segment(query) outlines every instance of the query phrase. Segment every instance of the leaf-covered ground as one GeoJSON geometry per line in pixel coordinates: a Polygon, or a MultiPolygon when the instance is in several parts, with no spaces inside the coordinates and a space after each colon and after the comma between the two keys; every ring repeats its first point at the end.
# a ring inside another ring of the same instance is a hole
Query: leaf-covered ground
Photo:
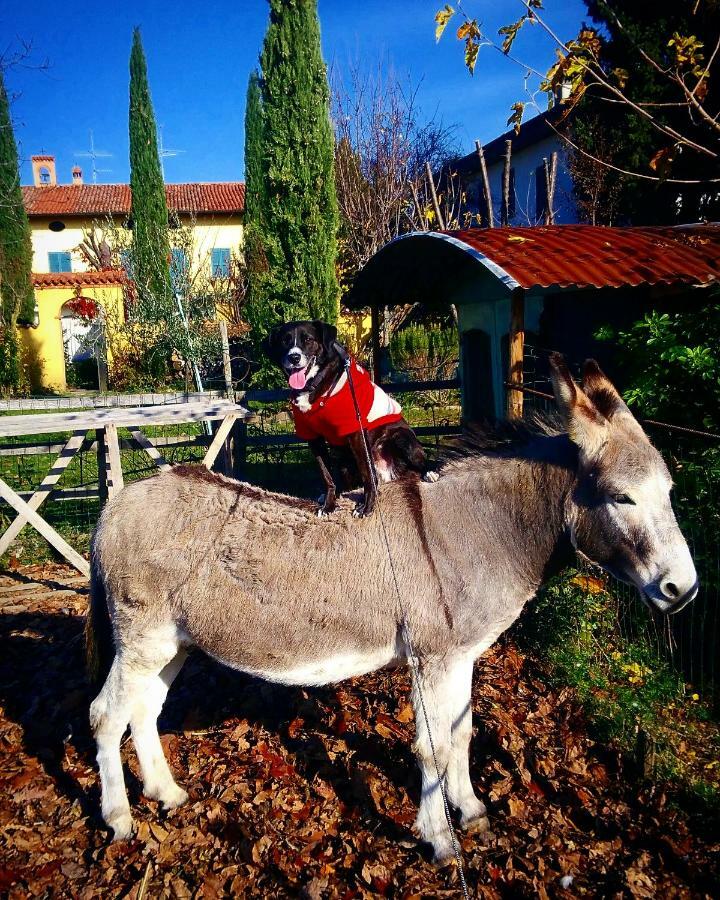
{"type": "MultiPolygon", "coordinates": [[[[455,869],[436,870],[410,834],[418,796],[418,777],[411,751],[413,727],[406,674],[379,673],[332,688],[310,691],[269,686],[223,668],[198,655],[191,658],[173,688],[161,720],[162,743],[178,779],[191,793],[189,804],[165,817],[141,794],[131,741],[124,743],[131,802],[138,829],[136,840],[111,845],[99,817],[99,790],[87,720],[88,692],[83,673],[82,627],[87,597],[82,580],[64,567],[50,565],[0,575],[0,896],[83,897],[376,897],[418,898],[459,896],[455,869]]],[[[488,804],[495,837],[485,844],[479,836],[463,837],[462,847],[470,893],[483,897],[717,897],[720,880],[720,840],[715,823],[686,815],[668,802],[662,788],[643,785],[615,754],[590,739],[571,692],[550,690],[539,666],[507,642],[492,650],[476,667],[473,701],[476,732],[471,749],[471,774],[479,794],[488,804]]]]}

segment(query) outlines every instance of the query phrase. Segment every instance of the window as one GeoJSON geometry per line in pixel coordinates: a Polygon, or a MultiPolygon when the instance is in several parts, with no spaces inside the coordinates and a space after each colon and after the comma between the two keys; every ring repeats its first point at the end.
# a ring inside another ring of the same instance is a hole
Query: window
{"type": "Polygon", "coordinates": [[[211,274],[213,278],[228,278],[230,273],[230,250],[225,248],[214,248],[211,252],[211,274]]]}
{"type": "Polygon", "coordinates": [[[54,220],[49,223],[48,227],[50,231],[56,232],[60,232],[64,230],[66,226],[63,222],[58,220],[54,220]]]}
{"type": "Polygon", "coordinates": [[[185,250],[178,248],[173,248],[171,252],[171,264],[170,269],[172,286],[175,291],[179,290],[185,279],[187,272],[187,260],[185,250]]]}
{"type": "Polygon", "coordinates": [[[535,216],[537,221],[544,222],[547,213],[548,203],[546,177],[544,163],[535,168],[535,216]]]}
{"type": "Polygon", "coordinates": [[[71,253],[69,252],[48,252],[49,266],[49,270],[51,273],[72,272],[71,253]]]}

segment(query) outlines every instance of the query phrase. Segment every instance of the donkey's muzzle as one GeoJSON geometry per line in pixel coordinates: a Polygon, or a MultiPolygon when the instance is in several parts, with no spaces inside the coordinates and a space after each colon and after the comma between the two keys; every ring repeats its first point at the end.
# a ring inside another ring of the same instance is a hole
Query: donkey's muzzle
{"type": "Polygon", "coordinates": [[[681,611],[696,597],[699,590],[699,582],[696,580],[691,587],[681,594],[678,591],[677,594],[667,589],[667,585],[663,585],[660,591],[654,585],[652,589],[645,591],[646,602],[657,610],[667,615],[673,615],[681,611]]]}
{"type": "Polygon", "coordinates": [[[694,584],[684,595],[677,599],[671,607],[667,611],[668,614],[674,614],[681,611],[684,608],[697,596],[699,589],[699,581],[696,580],[694,584]]]}

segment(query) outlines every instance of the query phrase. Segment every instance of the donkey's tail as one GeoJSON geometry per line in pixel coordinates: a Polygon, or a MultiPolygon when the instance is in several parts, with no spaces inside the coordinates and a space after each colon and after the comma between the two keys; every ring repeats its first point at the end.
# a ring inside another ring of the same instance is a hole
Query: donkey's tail
{"type": "Polygon", "coordinates": [[[90,599],[85,628],[86,660],[88,677],[92,686],[99,687],[106,679],[113,661],[115,652],[112,627],[103,580],[95,564],[91,562],[90,599]]]}

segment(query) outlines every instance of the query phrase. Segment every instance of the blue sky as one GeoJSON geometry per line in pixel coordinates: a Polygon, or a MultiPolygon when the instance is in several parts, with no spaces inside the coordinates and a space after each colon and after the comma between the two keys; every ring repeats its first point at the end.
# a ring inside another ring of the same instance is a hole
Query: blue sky
{"type": "MultiPolygon", "coordinates": [[[[127,97],[128,93],[128,60],[133,26],[141,25],[157,121],[162,124],[165,147],[185,151],[164,162],[167,182],[233,180],[243,178],[243,119],[247,78],[258,59],[267,20],[266,0],[127,0],[123,3],[76,0],[71,4],[36,0],[24,3],[1,4],[0,31],[6,38],[33,42],[33,62],[50,61],[46,71],[24,65],[7,74],[8,89],[16,95],[12,112],[23,163],[23,183],[31,182],[29,156],[42,151],[56,155],[59,182],[70,182],[70,168],[78,162],[90,181],[90,161],[76,158],[73,153],[88,149],[90,129],[94,132],[96,147],[114,154],[97,165],[113,171],[99,174],[99,182],[128,181],[127,97]]],[[[318,0],[326,62],[340,66],[358,60],[371,66],[380,58],[390,60],[396,71],[422,81],[418,98],[424,111],[457,126],[458,143],[468,153],[475,139],[490,140],[504,130],[510,104],[523,96],[523,71],[491,48],[482,48],[474,78],[463,67],[462,47],[450,27],[439,45],[435,45],[433,15],[442,4],[437,0],[318,0]]],[[[465,0],[465,9],[478,17],[489,35],[522,13],[520,0],[465,0]]],[[[546,0],[548,20],[563,38],[574,36],[586,12],[582,0],[546,0]]],[[[523,32],[514,49],[529,65],[546,68],[552,58],[552,46],[536,27],[523,32]]]]}

